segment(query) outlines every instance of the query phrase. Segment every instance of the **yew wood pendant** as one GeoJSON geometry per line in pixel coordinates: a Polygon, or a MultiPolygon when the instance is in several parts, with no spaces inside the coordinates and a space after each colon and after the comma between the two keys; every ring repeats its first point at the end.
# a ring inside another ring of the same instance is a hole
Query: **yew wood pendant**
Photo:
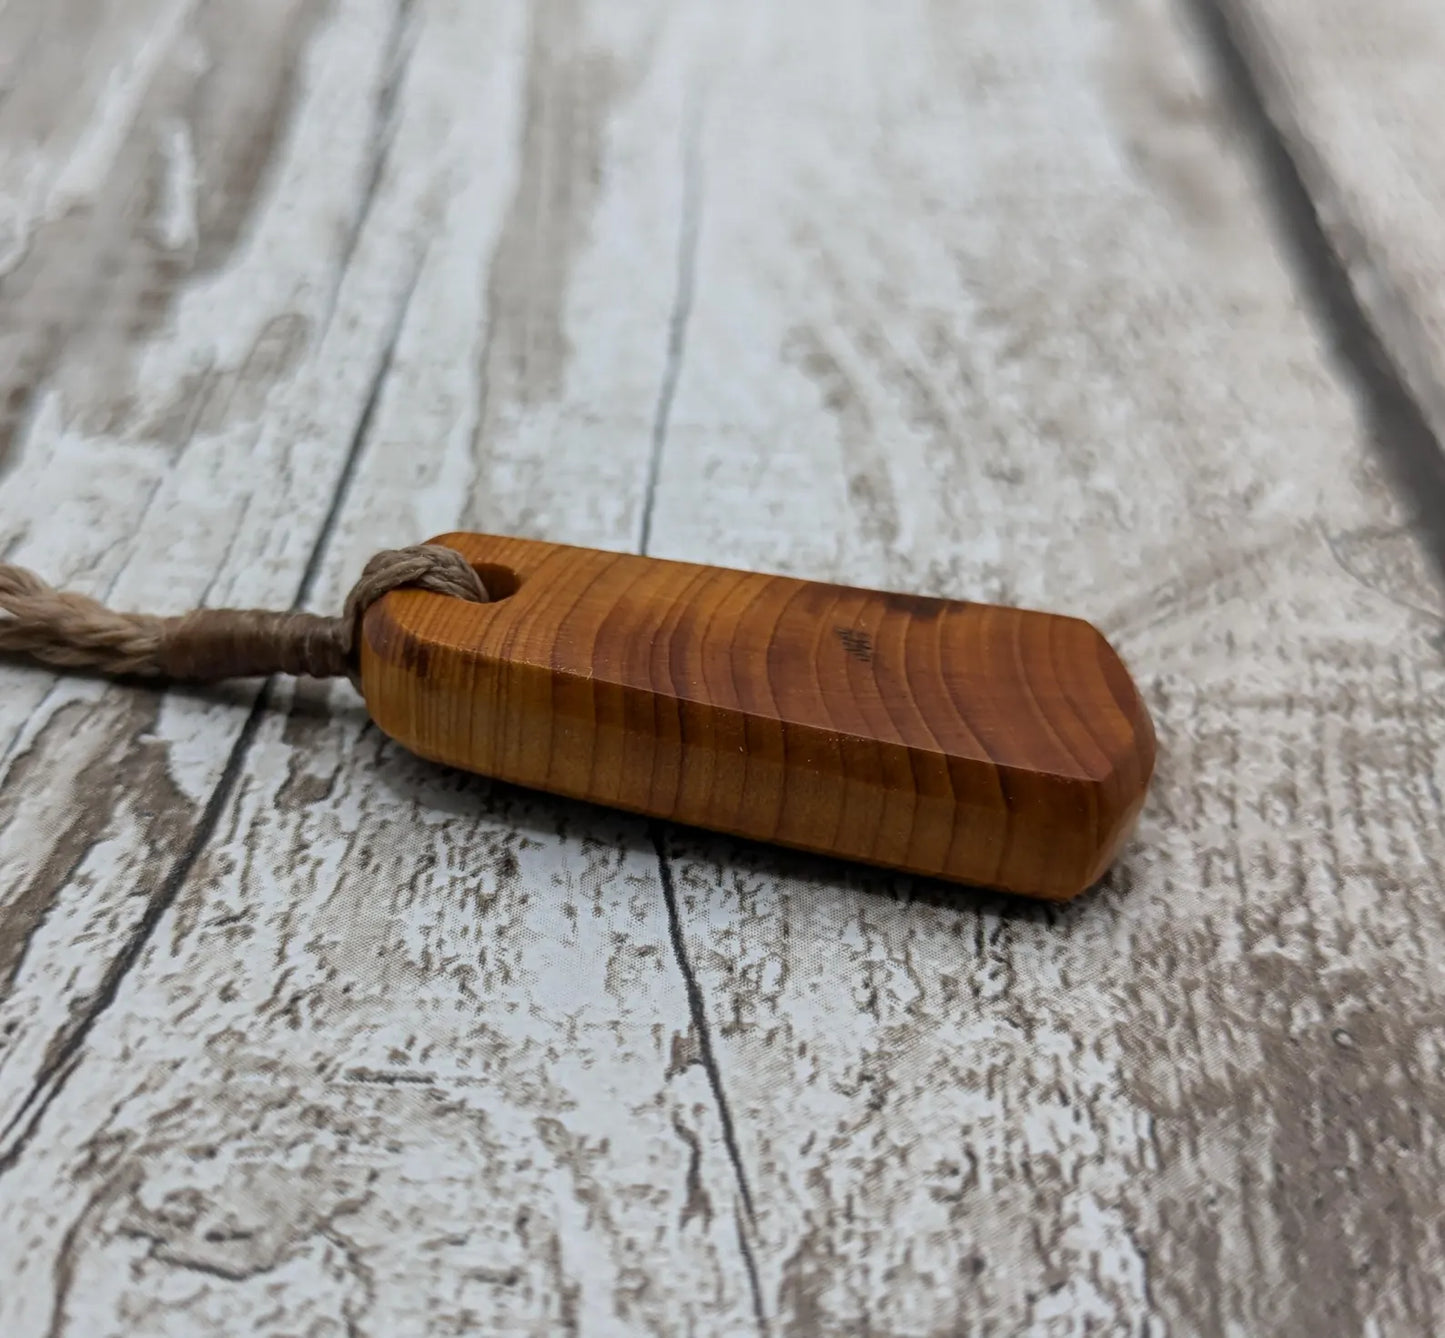
{"type": "Polygon", "coordinates": [[[1102,876],[1135,821],[1151,774],[1156,746],[1150,718],[1122,662],[1098,631],[1078,619],[1008,608],[888,593],[532,541],[462,533],[434,540],[461,553],[487,584],[494,602],[477,604],[417,590],[394,590],[370,609],[364,623],[360,675],[369,710],[381,730],[424,757],[519,784],[711,829],[925,875],[1055,900],[1074,897],[1102,876]]]}

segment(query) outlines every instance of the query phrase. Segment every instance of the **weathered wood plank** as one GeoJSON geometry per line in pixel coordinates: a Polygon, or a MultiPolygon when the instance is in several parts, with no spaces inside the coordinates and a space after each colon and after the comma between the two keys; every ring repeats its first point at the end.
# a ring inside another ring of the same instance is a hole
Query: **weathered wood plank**
{"type": "Polygon", "coordinates": [[[1060,914],[1028,910],[717,840],[673,835],[667,846],[686,938],[757,1218],[754,1245],[766,1307],[783,1333],[1430,1333],[1441,1310],[1445,1092],[1441,806],[1441,589],[1391,495],[1296,295],[1188,35],[1158,6],[1036,2],[1004,6],[830,6],[826,22],[798,7],[756,7],[713,90],[702,149],[697,288],[652,531],[658,553],[1075,611],[1104,626],[1143,681],[1160,731],[1160,769],[1136,846],[1101,892],[1060,914]]]}
{"type": "MultiPolygon", "coordinates": [[[[354,277],[338,244],[366,206],[393,25],[384,5],[356,5],[317,29],[315,6],[279,2],[245,7],[134,3],[92,14],[90,5],[11,4],[0,14],[5,52],[15,52],[0,113],[7,246],[0,282],[0,363],[6,409],[0,542],[11,557],[121,603],[177,612],[200,601],[288,604],[297,594],[408,285],[405,267],[354,277]]],[[[161,907],[204,833],[207,809],[245,725],[250,691],[196,697],[106,686],[3,666],[0,723],[6,777],[0,799],[0,1158],[10,1155],[119,969],[138,926],[161,907]]]]}
{"type": "MultiPolygon", "coordinates": [[[[232,793],[155,934],[87,1036],[83,1055],[0,1182],[0,1236],[36,1282],[0,1302],[14,1333],[273,1328],[391,1332],[752,1331],[755,1303],[739,1241],[741,1202],[689,1016],[651,846],[638,822],[462,780],[383,745],[348,688],[284,690],[258,723],[232,793]]],[[[624,15],[561,1],[534,7],[416,6],[391,100],[394,131],[351,262],[358,286],[412,266],[416,280],[320,570],[314,603],[333,608],[363,558],[377,547],[480,519],[584,542],[635,543],[672,318],[683,117],[695,35],[661,4],[624,15]]],[[[362,399],[336,369],[338,404],[355,413],[362,399]]]]}
{"type": "MultiPolygon", "coordinates": [[[[1440,218],[1445,215],[1445,146],[1438,131],[1439,90],[1445,77],[1445,13],[1429,0],[1389,0],[1363,5],[1334,0],[1192,0],[1204,25],[1237,50],[1285,150],[1308,190],[1318,222],[1345,271],[1354,297],[1433,430],[1435,454],[1445,436],[1445,255],[1440,244],[1440,218]]],[[[1430,470],[1435,496],[1419,499],[1422,507],[1439,508],[1445,466],[1430,470]]]]}

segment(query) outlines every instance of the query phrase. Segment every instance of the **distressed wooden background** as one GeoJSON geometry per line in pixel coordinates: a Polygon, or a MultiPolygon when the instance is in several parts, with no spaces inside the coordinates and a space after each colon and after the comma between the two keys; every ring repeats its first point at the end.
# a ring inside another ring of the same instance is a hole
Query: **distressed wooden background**
{"type": "Polygon", "coordinates": [[[162,692],[0,665],[0,1331],[9,1337],[124,1334],[1433,1335],[1445,1316],[1445,586],[1445,137],[1445,17],[1435,0],[732,0],[535,0],[0,0],[0,552],[83,590],[166,613],[205,603],[333,608],[369,551],[460,526],[1085,614],[1115,639],[1143,685],[1160,730],[1161,768],[1136,840],[1103,888],[1065,911],[951,890],[552,801],[416,762],[378,736],[347,685],[162,692]]]}

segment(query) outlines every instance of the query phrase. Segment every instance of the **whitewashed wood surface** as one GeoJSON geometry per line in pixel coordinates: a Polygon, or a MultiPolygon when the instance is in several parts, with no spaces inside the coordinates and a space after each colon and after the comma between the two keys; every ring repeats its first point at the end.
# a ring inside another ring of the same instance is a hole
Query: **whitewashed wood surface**
{"type": "MultiPolygon", "coordinates": [[[[1441,89],[1445,87],[1445,14],[1434,0],[1401,0],[1358,5],[1350,0],[1189,0],[1223,32],[1250,70],[1265,112],[1307,188],[1320,223],[1391,366],[1406,383],[1437,442],[1445,435],[1445,249],[1441,242],[1445,205],[1445,137],[1440,134],[1441,89]]],[[[1445,503],[1445,473],[1434,471],[1431,507],[1437,514],[1445,503]]]]}
{"type": "Polygon", "coordinates": [[[370,550],[462,526],[1085,614],[1114,638],[1145,690],[1161,736],[1160,771],[1137,837],[1103,888],[1061,911],[650,825],[430,767],[380,738],[347,685],[169,692],[0,668],[0,1334],[1433,1334],[1445,1309],[1445,871],[1442,587],[1291,248],[1195,15],[1158,0],[765,4],[250,0],[11,1],[0,7],[0,534],[6,556],[120,603],[176,612],[199,602],[333,607],[370,550]]]}

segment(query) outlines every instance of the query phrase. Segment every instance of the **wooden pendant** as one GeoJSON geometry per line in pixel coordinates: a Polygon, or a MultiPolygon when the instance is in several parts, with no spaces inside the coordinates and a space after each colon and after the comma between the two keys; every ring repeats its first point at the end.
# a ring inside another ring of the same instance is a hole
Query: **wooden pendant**
{"type": "Polygon", "coordinates": [[[1051,899],[1072,898],[1100,878],[1124,841],[1142,804],[1156,752],[1152,724],[1126,669],[1099,631],[1078,619],[993,606],[888,593],[518,539],[453,533],[433,541],[459,550],[477,570],[496,602],[476,604],[416,590],[393,591],[371,608],[364,621],[360,676],[369,711],[381,730],[425,757],[518,784],[720,831],[926,875],[1051,899]]]}

